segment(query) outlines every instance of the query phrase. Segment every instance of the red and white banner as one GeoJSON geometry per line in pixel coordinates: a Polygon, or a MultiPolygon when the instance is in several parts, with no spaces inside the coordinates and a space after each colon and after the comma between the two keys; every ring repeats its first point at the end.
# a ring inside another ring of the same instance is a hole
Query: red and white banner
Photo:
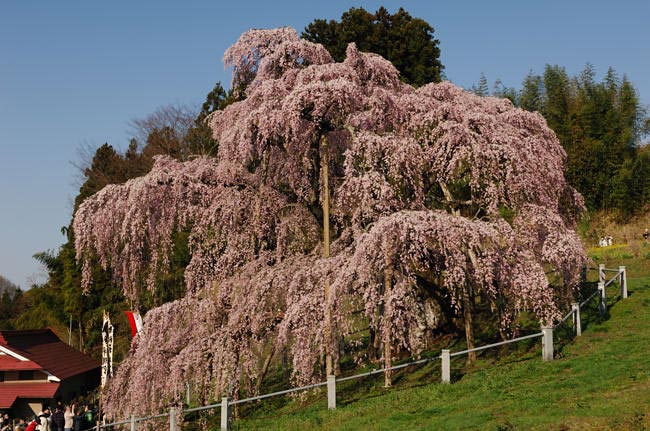
{"type": "Polygon", "coordinates": [[[142,319],[139,313],[140,312],[124,311],[129,321],[131,328],[133,338],[140,332],[142,331],[143,325],[142,319]]]}

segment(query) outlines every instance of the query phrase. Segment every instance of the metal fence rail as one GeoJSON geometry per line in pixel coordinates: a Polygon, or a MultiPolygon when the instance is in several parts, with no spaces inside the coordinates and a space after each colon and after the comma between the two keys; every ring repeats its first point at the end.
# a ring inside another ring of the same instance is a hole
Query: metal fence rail
{"type": "Polygon", "coordinates": [[[484,350],[495,347],[512,343],[520,341],[527,339],[536,338],[542,336],[544,332],[541,332],[532,334],[511,339],[474,348],[456,352],[450,353],[450,357],[460,356],[461,355],[484,350]]]}
{"type": "MultiPolygon", "coordinates": [[[[443,349],[440,355],[416,360],[393,366],[376,369],[366,372],[344,377],[328,376],[326,381],[237,400],[231,400],[225,396],[219,403],[184,409],[181,413],[181,417],[188,413],[209,410],[217,408],[221,408],[221,430],[226,431],[230,430],[231,416],[231,406],[316,388],[327,386],[328,409],[336,409],[336,383],[349,381],[425,363],[441,359],[441,383],[451,383],[450,374],[450,358],[455,357],[533,338],[542,338],[542,358],[546,361],[553,360],[554,353],[553,340],[553,329],[566,322],[572,316],[575,335],[581,336],[581,326],[580,309],[598,296],[599,313],[604,316],[606,309],[606,287],[618,280],[621,286],[621,296],[627,299],[627,287],[626,270],[624,266],[620,266],[618,270],[605,268],[602,264],[597,268],[599,275],[598,289],[582,302],[578,303],[573,303],[571,311],[561,318],[555,326],[543,326],[542,331],[519,337],[451,353],[448,349],[443,349]],[[611,279],[606,280],[605,271],[617,272],[611,279]]],[[[171,407],[169,412],[143,417],[132,417],[128,419],[98,426],[92,429],[98,431],[109,427],[130,424],[132,431],[136,431],[136,423],[157,418],[169,417],[169,431],[177,431],[175,407],[171,407]]]]}

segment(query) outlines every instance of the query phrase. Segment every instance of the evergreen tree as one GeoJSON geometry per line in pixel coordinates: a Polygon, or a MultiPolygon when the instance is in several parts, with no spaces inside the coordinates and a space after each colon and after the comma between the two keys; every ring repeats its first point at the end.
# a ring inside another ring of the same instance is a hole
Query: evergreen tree
{"type": "Polygon", "coordinates": [[[352,8],[341,15],[341,21],[316,19],[305,28],[301,38],[324,45],[336,61],[342,61],[345,57],[346,48],[350,42],[354,42],[360,51],[377,53],[393,63],[400,72],[402,80],[416,86],[420,86],[430,82],[439,82],[444,67],[440,61],[439,40],[434,38],[434,28],[424,20],[412,16],[401,7],[395,14],[391,14],[382,6],[373,14],[362,8],[352,8]]]}
{"type": "Polygon", "coordinates": [[[520,107],[529,111],[542,111],[543,107],[543,84],[542,77],[533,73],[532,69],[524,80],[518,101],[520,107]]]}
{"type": "Polygon", "coordinates": [[[525,109],[542,113],[562,144],[568,155],[567,179],[582,193],[589,208],[595,210],[602,209],[614,211],[623,218],[638,211],[649,202],[646,180],[641,177],[646,174],[647,155],[641,153],[638,146],[642,137],[647,131],[644,126],[648,121],[645,112],[640,106],[637,93],[627,78],[619,79],[614,69],[610,67],[601,82],[596,82],[596,70],[588,63],[581,73],[571,79],[563,67],[547,65],[542,78],[531,71],[524,80],[519,99],[520,106],[525,109]]]}
{"type": "Polygon", "coordinates": [[[483,72],[481,72],[481,73],[478,84],[472,86],[471,90],[474,94],[485,97],[489,95],[489,90],[487,78],[485,76],[483,72]]]}

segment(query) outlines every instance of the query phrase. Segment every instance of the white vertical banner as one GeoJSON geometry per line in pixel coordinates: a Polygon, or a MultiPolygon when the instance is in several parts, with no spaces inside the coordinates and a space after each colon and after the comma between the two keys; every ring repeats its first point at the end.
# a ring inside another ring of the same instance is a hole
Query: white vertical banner
{"type": "Polygon", "coordinates": [[[114,329],[109,317],[108,313],[104,311],[101,335],[102,333],[102,356],[101,387],[103,388],[108,380],[113,376],[113,351],[114,329]]]}

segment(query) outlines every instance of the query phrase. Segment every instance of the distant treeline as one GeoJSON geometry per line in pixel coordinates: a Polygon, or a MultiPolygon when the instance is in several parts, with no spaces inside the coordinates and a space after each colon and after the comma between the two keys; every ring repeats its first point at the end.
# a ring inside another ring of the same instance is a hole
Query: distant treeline
{"type": "Polygon", "coordinates": [[[622,221],[645,209],[650,202],[650,149],[642,145],[642,139],[649,131],[650,125],[645,108],[640,105],[639,97],[631,82],[625,76],[621,79],[611,67],[599,83],[595,78],[595,69],[589,64],[578,76],[569,76],[564,67],[547,65],[542,75],[531,72],[525,77],[521,90],[505,87],[499,80],[494,84],[493,91],[489,91],[487,81],[482,74],[479,83],[471,88],[477,94],[508,98],[516,105],[524,109],[541,113],[562,144],[568,155],[567,180],[582,193],[590,210],[605,210],[613,213],[622,221]]]}

